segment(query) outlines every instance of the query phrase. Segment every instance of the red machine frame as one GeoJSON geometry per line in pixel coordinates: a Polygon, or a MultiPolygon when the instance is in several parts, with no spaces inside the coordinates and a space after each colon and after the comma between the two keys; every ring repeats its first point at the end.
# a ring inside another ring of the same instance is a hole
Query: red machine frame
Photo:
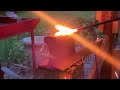
{"type": "Polygon", "coordinates": [[[32,44],[32,54],[33,62],[34,76],[34,80],[36,77],[36,62],[35,53],[34,38],[34,30],[39,22],[40,22],[40,18],[24,18],[18,21],[16,20],[18,19],[14,19],[10,17],[6,17],[2,16],[0,18],[0,40],[1,40],[15,36],[21,34],[28,32],[32,33],[31,34],[32,44]]]}

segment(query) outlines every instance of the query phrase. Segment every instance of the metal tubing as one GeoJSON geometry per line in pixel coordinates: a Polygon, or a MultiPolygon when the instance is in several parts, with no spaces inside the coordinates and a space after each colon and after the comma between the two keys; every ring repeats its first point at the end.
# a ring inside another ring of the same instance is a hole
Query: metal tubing
{"type": "Polygon", "coordinates": [[[34,37],[34,31],[32,31],[31,34],[32,46],[32,53],[33,65],[34,75],[34,79],[36,79],[36,63],[35,50],[34,37]]]}

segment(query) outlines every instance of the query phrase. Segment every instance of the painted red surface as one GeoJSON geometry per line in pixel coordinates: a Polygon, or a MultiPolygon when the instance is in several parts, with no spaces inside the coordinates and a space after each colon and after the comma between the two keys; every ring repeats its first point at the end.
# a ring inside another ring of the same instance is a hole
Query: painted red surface
{"type": "Polygon", "coordinates": [[[4,73],[1,69],[1,64],[0,66],[0,79],[3,79],[4,73]]]}
{"type": "MultiPolygon", "coordinates": [[[[33,60],[34,74],[34,78],[36,78],[36,74],[35,65],[36,67],[35,62],[36,62],[35,55],[34,39],[34,30],[38,23],[39,23],[40,19],[38,18],[33,19],[31,18],[25,18],[18,21],[16,20],[18,19],[14,19],[10,17],[2,17],[4,16],[0,17],[0,40],[2,40],[13,36],[27,32],[31,32],[32,44],[32,52],[33,60]]],[[[3,73],[0,68],[0,78],[3,78],[3,73]]]]}
{"type": "Polygon", "coordinates": [[[19,21],[18,21],[15,19],[13,19],[9,17],[0,17],[0,40],[14,36],[20,34],[27,32],[29,32],[33,31],[39,22],[41,20],[38,18],[34,19],[28,18],[26,20],[26,18],[19,21]]]}

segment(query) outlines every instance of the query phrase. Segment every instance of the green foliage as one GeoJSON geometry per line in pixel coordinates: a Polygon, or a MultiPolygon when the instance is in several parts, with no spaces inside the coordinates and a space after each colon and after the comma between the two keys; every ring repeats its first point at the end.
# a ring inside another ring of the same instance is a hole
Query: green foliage
{"type": "MultiPolygon", "coordinates": [[[[26,60],[28,57],[28,55],[24,48],[24,46],[22,42],[18,40],[18,37],[20,36],[17,36],[13,37],[3,40],[0,41],[0,63],[5,62],[14,62],[12,61],[17,62],[18,62],[18,63],[22,61],[22,60],[26,60]]],[[[29,33],[24,33],[26,34],[22,34],[20,39],[27,36],[29,33]]]]}
{"type": "Polygon", "coordinates": [[[28,55],[27,50],[26,52],[24,46],[22,42],[15,42],[12,47],[12,49],[10,49],[9,54],[9,58],[8,59],[9,61],[13,61],[17,63],[19,63],[24,60],[27,60],[28,59],[28,55]]]}
{"type": "Polygon", "coordinates": [[[40,24],[38,24],[35,30],[35,35],[38,36],[42,35],[46,32],[48,32],[43,30],[43,26],[40,24]]]}
{"type": "Polygon", "coordinates": [[[86,26],[92,24],[92,21],[85,19],[82,17],[77,17],[79,18],[75,18],[74,17],[73,22],[76,27],[81,27],[86,26]]]}
{"type": "Polygon", "coordinates": [[[0,40],[0,62],[7,62],[8,60],[9,55],[9,51],[12,47],[13,43],[18,41],[18,37],[16,35],[15,37],[7,38],[9,39],[0,40]]]}
{"type": "MultiPolygon", "coordinates": [[[[96,40],[97,37],[96,28],[88,28],[90,29],[82,30],[80,31],[80,35],[86,38],[87,39],[89,39],[93,41],[96,40]]],[[[82,17],[78,17],[78,18],[73,19],[73,23],[72,24],[76,27],[78,28],[86,26],[92,25],[92,19],[90,20],[88,20],[82,17]]]]}

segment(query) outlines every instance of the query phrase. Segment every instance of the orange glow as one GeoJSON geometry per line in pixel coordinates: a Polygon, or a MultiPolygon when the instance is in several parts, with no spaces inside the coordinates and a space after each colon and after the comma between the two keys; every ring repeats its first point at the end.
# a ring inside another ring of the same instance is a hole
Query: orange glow
{"type": "Polygon", "coordinates": [[[65,78],[66,80],[66,77],[65,78]]]}
{"type": "MultiPolygon", "coordinates": [[[[98,48],[90,42],[85,39],[79,35],[76,34],[72,32],[72,35],[71,33],[69,34],[63,34],[65,35],[69,35],[73,38],[78,42],[82,44],[83,46],[87,48],[94,53],[95,53],[99,56],[104,60],[105,60],[109,63],[113,65],[115,67],[119,69],[120,69],[120,61],[118,60],[114,57],[113,57],[105,52],[99,48],[98,48]]],[[[56,25],[59,23],[55,21],[50,17],[43,12],[41,11],[33,11],[33,13],[34,13],[47,21],[51,24],[55,26],[56,25]]],[[[60,29],[58,27],[57,25],[57,29],[60,29]]],[[[70,30],[70,29],[71,28],[67,29],[70,30]]],[[[61,30],[62,29],[58,30],[61,31],[61,30]]],[[[66,32],[65,30],[64,32],[66,32]]],[[[62,31],[63,33],[63,30],[62,31]]]]}
{"type": "Polygon", "coordinates": [[[72,29],[61,25],[57,25],[54,27],[58,30],[60,30],[54,34],[56,35],[54,36],[61,36],[70,35],[74,33],[75,32],[77,32],[77,29],[72,29]]]}
{"type": "Polygon", "coordinates": [[[41,16],[39,17],[45,20],[51,24],[55,26],[55,25],[59,23],[57,22],[49,16],[46,14],[44,13],[46,12],[40,11],[33,11],[31,12],[38,16],[41,16]]]}
{"type": "Polygon", "coordinates": [[[116,68],[120,69],[120,63],[114,56],[114,58],[99,48],[95,46],[91,43],[82,37],[77,35],[78,34],[73,33],[77,31],[77,29],[71,29],[67,27],[61,25],[57,25],[55,26],[59,31],[60,29],[60,33],[58,32],[54,35],[57,36],[64,34],[62,35],[69,35],[84,46],[85,47],[87,48],[94,53],[95,53],[99,56],[104,60],[105,60],[109,63],[116,67],[116,68]],[[74,31],[70,31],[70,32],[69,34],[69,30],[72,30],[74,31]]]}
{"type": "Polygon", "coordinates": [[[95,53],[99,56],[104,60],[107,60],[105,61],[111,64],[115,67],[119,69],[120,69],[120,61],[114,57],[113,57],[102,50],[91,43],[79,35],[79,36],[76,34],[72,34],[72,36],[70,36],[80,43],[85,47],[87,48],[94,53],[95,53]]]}

